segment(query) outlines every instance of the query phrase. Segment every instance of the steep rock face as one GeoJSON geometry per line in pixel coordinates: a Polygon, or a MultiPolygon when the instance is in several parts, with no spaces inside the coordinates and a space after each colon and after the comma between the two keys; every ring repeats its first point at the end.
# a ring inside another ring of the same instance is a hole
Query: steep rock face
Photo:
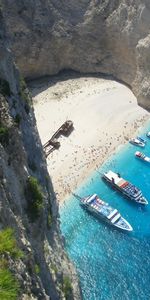
{"type": "Polygon", "coordinates": [[[18,66],[25,77],[29,78],[33,78],[45,75],[50,75],[55,74],[63,69],[71,69],[83,72],[100,72],[110,74],[130,85],[137,96],[139,104],[146,108],[150,108],[149,99],[150,92],[149,87],[149,58],[150,38],[149,34],[150,30],[150,5],[148,0],[79,0],[28,0],[24,1],[8,0],[2,0],[4,14],[7,24],[7,31],[16,60],[18,66]]]}
{"type": "MultiPolygon", "coordinates": [[[[16,260],[10,256],[8,251],[4,249],[0,254],[0,270],[3,263],[3,268],[9,269],[15,276],[18,280],[20,286],[19,299],[55,299],[81,299],[80,291],[74,267],[69,261],[64,251],[64,245],[59,230],[59,225],[57,219],[58,211],[52,185],[48,174],[41,144],[37,130],[30,97],[25,84],[14,64],[12,54],[8,47],[8,40],[6,36],[5,26],[3,17],[0,11],[0,33],[1,37],[0,54],[0,232],[6,228],[13,228],[19,248],[23,251],[23,256],[16,260]],[[42,194],[42,206],[36,200],[41,199],[42,194]],[[28,180],[32,180],[32,190],[28,180]]],[[[0,299],[4,289],[0,286],[0,299]]]]}

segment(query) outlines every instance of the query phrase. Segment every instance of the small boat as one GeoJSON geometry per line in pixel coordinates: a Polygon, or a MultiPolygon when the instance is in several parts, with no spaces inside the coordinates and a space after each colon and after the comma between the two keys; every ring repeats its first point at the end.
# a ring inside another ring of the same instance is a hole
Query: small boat
{"type": "Polygon", "coordinates": [[[111,186],[117,190],[122,194],[134,202],[141,204],[147,205],[148,203],[148,202],[144,196],[142,194],[141,190],[139,190],[136,186],[122,178],[121,177],[119,173],[116,173],[110,170],[108,172],[103,174],[102,177],[104,180],[108,182],[111,186]]]}
{"type": "Polygon", "coordinates": [[[97,194],[94,194],[83,198],[77,197],[80,198],[80,204],[89,211],[93,213],[99,218],[101,218],[107,221],[109,224],[118,228],[125,231],[132,231],[133,229],[129,223],[124,219],[118,211],[118,210],[113,208],[107,203],[100,199],[97,194]]]}
{"type": "Polygon", "coordinates": [[[146,139],[142,138],[144,137],[137,136],[137,139],[145,144],[147,143],[146,139]]]}
{"type": "Polygon", "coordinates": [[[135,155],[136,157],[141,160],[146,162],[150,163],[150,157],[147,156],[141,152],[137,151],[136,150],[135,155]]]}
{"type": "Polygon", "coordinates": [[[145,147],[145,143],[141,141],[137,138],[132,138],[134,139],[129,140],[130,143],[137,146],[144,147],[145,147]]]}
{"type": "Polygon", "coordinates": [[[146,133],[146,136],[150,138],[150,131],[146,133]]]}

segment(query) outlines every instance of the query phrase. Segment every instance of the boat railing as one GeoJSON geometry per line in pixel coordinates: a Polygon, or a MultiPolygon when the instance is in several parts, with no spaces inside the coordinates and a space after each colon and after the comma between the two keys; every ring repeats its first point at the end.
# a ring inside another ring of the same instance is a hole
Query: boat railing
{"type": "Polygon", "coordinates": [[[109,215],[107,218],[110,219],[117,213],[117,209],[114,209],[109,215]]]}
{"type": "Polygon", "coordinates": [[[111,219],[111,222],[114,223],[121,217],[120,213],[119,213],[115,215],[113,219],[111,219]]]}

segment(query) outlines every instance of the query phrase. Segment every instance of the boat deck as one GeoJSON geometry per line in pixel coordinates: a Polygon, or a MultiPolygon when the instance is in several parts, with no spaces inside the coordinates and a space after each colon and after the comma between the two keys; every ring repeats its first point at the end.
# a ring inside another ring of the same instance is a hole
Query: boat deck
{"type": "Polygon", "coordinates": [[[118,175],[120,174],[115,173],[110,170],[109,172],[108,170],[108,172],[104,174],[107,179],[111,182],[118,186],[120,189],[121,190],[128,196],[135,199],[136,200],[137,200],[142,196],[142,192],[136,187],[131,183],[125,180],[118,175]]]}
{"type": "Polygon", "coordinates": [[[118,212],[117,210],[108,205],[108,203],[106,203],[99,198],[95,193],[94,195],[88,198],[83,200],[83,203],[86,204],[86,203],[90,206],[94,208],[96,210],[101,213],[106,217],[109,219],[113,218],[118,212]]]}

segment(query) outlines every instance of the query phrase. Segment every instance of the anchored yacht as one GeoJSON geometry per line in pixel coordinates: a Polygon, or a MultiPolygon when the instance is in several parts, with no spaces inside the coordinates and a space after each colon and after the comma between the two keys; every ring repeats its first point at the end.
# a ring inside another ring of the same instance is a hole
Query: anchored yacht
{"type": "Polygon", "coordinates": [[[140,204],[144,204],[144,205],[148,204],[148,202],[144,196],[142,194],[141,190],[139,190],[136,186],[122,178],[121,177],[119,173],[116,173],[110,170],[108,172],[103,174],[102,177],[102,178],[106,181],[113,187],[121,193],[127,197],[131,200],[136,202],[140,204]]]}
{"type": "MultiPolygon", "coordinates": [[[[128,231],[132,231],[133,229],[129,223],[124,219],[118,211],[118,210],[113,208],[107,203],[100,199],[97,194],[94,194],[83,198],[81,198],[78,196],[76,197],[80,199],[80,204],[89,211],[93,213],[98,217],[103,219],[106,221],[111,225],[123,230],[128,231]]],[[[77,196],[75,195],[74,195],[75,197],[77,196]]]]}

